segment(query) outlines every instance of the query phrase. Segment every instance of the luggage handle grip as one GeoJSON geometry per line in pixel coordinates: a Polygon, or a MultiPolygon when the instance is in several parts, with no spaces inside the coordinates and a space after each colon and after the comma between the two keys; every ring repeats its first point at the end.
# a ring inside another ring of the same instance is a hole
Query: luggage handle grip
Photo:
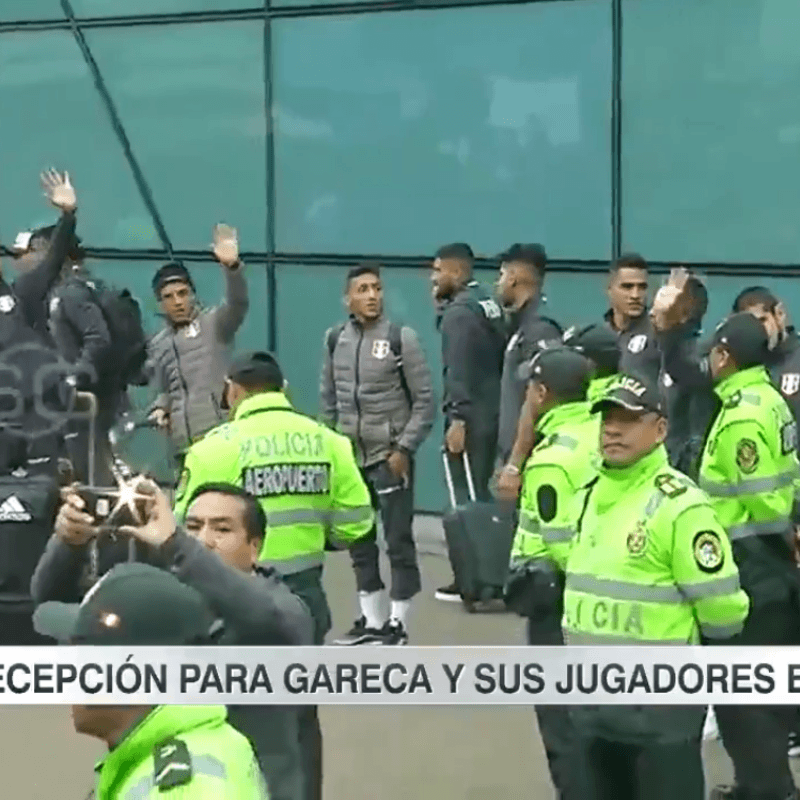
{"type": "MultiPolygon", "coordinates": [[[[450,454],[446,446],[442,446],[442,455],[445,477],[452,508],[455,509],[457,506],[455,491],[449,459],[450,454]]],[[[462,453],[462,461],[464,466],[469,496],[473,503],[477,501],[469,457],[466,448],[462,453]]]]}

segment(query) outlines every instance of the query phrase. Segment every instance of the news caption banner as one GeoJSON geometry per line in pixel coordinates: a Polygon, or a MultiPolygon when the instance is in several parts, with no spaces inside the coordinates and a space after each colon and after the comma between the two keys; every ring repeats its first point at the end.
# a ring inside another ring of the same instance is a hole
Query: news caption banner
{"type": "Polygon", "coordinates": [[[724,647],[504,647],[480,648],[444,647],[360,648],[338,647],[255,648],[209,647],[172,648],[66,647],[5,647],[0,650],[0,704],[87,705],[173,704],[408,705],[796,705],[800,703],[800,648],[724,647]]]}

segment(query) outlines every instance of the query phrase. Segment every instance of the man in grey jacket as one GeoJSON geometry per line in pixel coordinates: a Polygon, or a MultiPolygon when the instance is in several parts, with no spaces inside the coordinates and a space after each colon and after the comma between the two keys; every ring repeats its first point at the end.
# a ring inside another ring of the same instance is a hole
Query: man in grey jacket
{"type": "MultiPolygon", "coordinates": [[[[152,486],[153,507],[146,525],[125,530],[145,547],[153,565],[172,571],[184,583],[197,590],[221,622],[217,644],[242,646],[307,645],[313,644],[311,612],[274,571],[254,566],[267,525],[260,504],[238,487],[222,484],[210,484],[198,487],[188,513],[185,530],[177,527],[166,497],[152,486]]],[[[244,706],[229,707],[229,721],[250,739],[268,782],[272,800],[309,800],[320,795],[310,786],[315,770],[307,764],[318,756],[312,750],[322,746],[302,740],[300,723],[303,710],[289,706],[244,706]]],[[[80,602],[81,593],[78,587],[88,541],[97,534],[96,521],[83,511],[84,503],[78,495],[68,495],[56,522],[55,531],[37,567],[30,588],[37,605],[47,601],[80,602]]]]}
{"type": "Polygon", "coordinates": [[[202,309],[196,301],[194,283],[187,269],[181,263],[170,263],[159,269],[153,279],[153,289],[166,319],[165,328],[153,337],[148,346],[148,375],[160,394],[152,407],[150,417],[158,425],[169,432],[177,452],[181,454],[210,430],[226,420],[227,416],[221,405],[220,393],[224,383],[225,372],[236,335],[244,320],[249,306],[248,295],[243,266],[240,262],[237,231],[225,225],[217,225],[214,230],[213,253],[223,267],[226,285],[225,297],[220,305],[211,309],[202,309]]]}
{"type": "Polygon", "coordinates": [[[414,330],[396,325],[383,316],[383,293],[379,266],[363,264],[348,271],[345,299],[350,312],[350,320],[326,332],[321,383],[321,421],[352,439],[376,509],[380,510],[391,568],[391,606],[388,621],[385,614],[382,582],[378,563],[377,530],[350,549],[360,587],[359,597],[361,613],[352,630],[335,644],[358,644],[369,643],[402,644],[407,642],[406,626],[411,600],[420,590],[420,576],[412,531],[413,503],[414,454],[430,432],[436,414],[430,371],[414,330]]]}

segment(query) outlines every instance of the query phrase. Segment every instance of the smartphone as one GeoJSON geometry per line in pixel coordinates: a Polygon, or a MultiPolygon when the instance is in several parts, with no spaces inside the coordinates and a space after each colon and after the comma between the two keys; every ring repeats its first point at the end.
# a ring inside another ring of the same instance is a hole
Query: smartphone
{"type": "Polygon", "coordinates": [[[105,527],[137,526],[144,523],[146,512],[145,501],[132,499],[130,503],[119,503],[121,493],[119,488],[80,486],[75,491],[85,503],[84,511],[94,517],[98,524],[105,527]]]}

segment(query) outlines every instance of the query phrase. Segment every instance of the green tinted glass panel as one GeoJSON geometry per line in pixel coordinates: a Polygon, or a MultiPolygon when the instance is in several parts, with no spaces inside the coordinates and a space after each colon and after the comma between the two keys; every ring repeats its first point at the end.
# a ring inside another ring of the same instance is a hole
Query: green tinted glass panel
{"type": "Polygon", "coordinates": [[[58,214],[47,206],[39,187],[38,176],[42,169],[53,166],[69,170],[78,193],[80,206],[79,232],[86,244],[127,248],[148,248],[160,246],[149,215],[133,180],[121,147],[95,90],[90,73],[71,33],[55,31],[32,34],[0,33],[0,95],[5,112],[0,120],[0,138],[3,150],[2,183],[10,189],[0,193],[0,237],[7,242],[20,230],[53,223],[58,214]]]}
{"type": "Polygon", "coordinates": [[[64,14],[59,0],[0,0],[0,22],[13,21],[23,21],[49,19],[64,19],[64,14]]]}
{"type": "Polygon", "coordinates": [[[515,240],[540,240],[558,257],[606,257],[610,246],[610,3],[605,0],[587,0],[327,18],[277,20],[274,24],[277,238],[280,251],[428,254],[443,242],[470,240],[478,252],[495,253],[515,240]]]}
{"type": "Polygon", "coordinates": [[[104,17],[123,16],[139,14],[162,14],[239,9],[264,8],[264,4],[258,0],[71,0],[76,17],[104,17]]]}
{"type": "Polygon", "coordinates": [[[152,191],[157,206],[175,247],[204,248],[209,244],[213,225],[221,220],[239,227],[242,249],[262,251],[266,248],[266,177],[263,39],[264,24],[257,21],[88,30],[85,35],[116,105],[134,151],[152,191]]]}
{"type": "Polygon", "coordinates": [[[679,260],[796,263],[800,249],[800,192],[800,176],[797,84],[800,77],[800,50],[795,39],[800,21],[800,5],[794,0],[673,0],[623,0],[622,144],[623,164],[622,219],[625,244],[656,260],[679,260]]]}

